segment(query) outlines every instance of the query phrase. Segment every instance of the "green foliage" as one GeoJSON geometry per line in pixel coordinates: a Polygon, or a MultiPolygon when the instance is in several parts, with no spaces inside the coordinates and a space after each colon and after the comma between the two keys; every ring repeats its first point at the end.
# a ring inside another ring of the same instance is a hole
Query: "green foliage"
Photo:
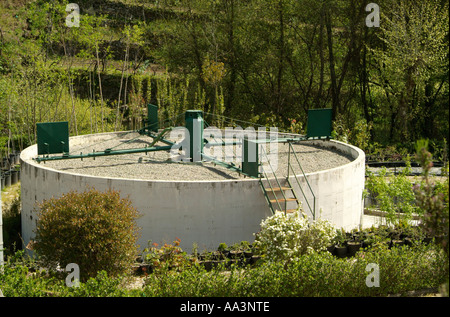
{"type": "MultiPolygon", "coordinates": [[[[20,234],[21,232],[21,215],[20,211],[21,209],[20,194],[12,200],[12,201],[5,205],[5,201],[2,201],[1,212],[2,211],[1,215],[3,219],[3,244],[5,255],[9,256],[9,255],[14,253],[16,250],[20,250],[22,246],[22,242],[20,234]]],[[[20,193],[20,186],[18,189],[19,193],[20,193]]]]}
{"type": "Polygon", "coordinates": [[[399,175],[388,175],[386,168],[382,168],[377,175],[369,171],[367,173],[368,177],[366,183],[366,187],[375,201],[374,205],[382,211],[386,212],[386,221],[391,224],[396,225],[403,222],[409,223],[415,214],[421,214],[422,210],[416,205],[416,199],[411,181],[407,177],[410,172],[410,163],[408,158],[406,168],[402,170],[399,175]]]}
{"type": "MultiPolygon", "coordinates": [[[[367,13],[363,2],[292,0],[239,1],[233,0],[204,1],[164,0],[153,3],[138,1],[116,1],[107,7],[95,6],[95,10],[81,10],[80,28],[65,26],[65,6],[69,1],[41,1],[0,5],[5,12],[1,27],[3,37],[0,46],[0,131],[26,137],[29,144],[35,141],[35,123],[41,121],[69,121],[72,135],[122,129],[122,119],[131,121],[131,128],[139,128],[145,103],[158,103],[163,120],[171,119],[188,109],[199,109],[217,115],[224,115],[265,125],[276,126],[281,130],[300,132],[306,125],[308,109],[330,107],[334,110],[335,138],[371,151],[373,141],[383,146],[404,142],[411,143],[421,137],[440,139],[448,134],[448,13],[448,4],[439,1],[383,0],[379,3],[382,16],[380,28],[368,28],[362,23],[367,13]],[[108,73],[119,74],[120,87],[112,87],[105,79],[108,73]],[[135,79],[140,82],[154,82],[146,88],[129,84],[135,79]],[[80,68],[89,72],[89,79],[74,71],[80,68]]],[[[211,119],[209,124],[221,127],[225,122],[211,119]]]]}
{"type": "Polygon", "coordinates": [[[365,119],[360,119],[353,123],[351,129],[340,114],[333,122],[333,126],[332,135],[333,139],[354,145],[365,151],[369,150],[371,143],[370,144],[371,136],[371,131],[373,127],[373,123],[371,122],[367,123],[365,119]]]}
{"type": "Polygon", "coordinates": [[[58,198],[52,198],[41,203],[38,210],[39,216],[36,229],[36,236],[34,244],[34,249],[43,263],[51,268],[58,266],[63,267],[70,263],[76,263],[80,268],[80,279],[85,281],[90,277],[95,277],[99,271],[104,270],[110,275],[118,275],[128,271],[135,259],[137,252],[136,244],[138,232],[135,221],[139,213],[132,207],[129,200],[120,198],[119,193],[111,190],[103,193],[92,189],[82,193],[70,192],[58,198]]]}
{"type": "MultiPolygon", "coordinates": [[[[370,29],[363,25],[365,2],[299,0],[221,1],[159,0],[156,4],[139,1],[113,1],[108,6],[121,9],[110,15],[99,6],[96,12],[82,15],[80,28],[67,28],[64,23],[66,1],[39,1],[0,4],[1,18],[0,65],[0,127],[2,146],[16,139],[20,148],[35,142],[35,123],[42,121],[69,121],[72,135],[119,129],[122,116],[131,118],[133,129],[139,127],[143,104],[150,101],[159,104],[162,123],[174,125],[183,123],[177,116],[189,109],[198,109],[218,115],[222,114],[299,133],[306,125],[307,109],[332,107],[334,111],[334,137],[357,146],[380,158],[403,159],[409,145],[421,137],[436,138],[428,143],[435,148],[436,157],[446,161],[448,146],[436,143],[448,134],[448,3],[439,1],[379,0],[382,16],[380,28],[370,29]],[[108,74],[118,77],[125,87],[105,83],[108,74]],[[110,105],[127,105],[128,113],[113,112],[110,105]],[[112,92],[106,97],[107,89],[120,91],[118,98],[112,92]],[[116,64],[128,75],[121,77],[116,64]],[[130,21],[130,11],[137,12],[130,21]],[[141,12],[146,21],[139,21],[141,12]]],[[[207,272],[196,266],[174,274],[165,274],[171,270],[160,269],[161,274],[149,275],[145,295],[290,296],[328,296],[381,295],[436,285],[448,275],[440,253],[424,246],[411,252],[401,249],[388,250],[385,243],[389,236],[388,230],[375,236],[378,247],[360,257],[347,261],[316,251],[327,246],[328,230],[286,220],[285,224],[273,224],[262,244],[272,260],[257,268],[243,272],[232,269],[229,275],[219,271],[207,272]],[[364,265],[370,260],[380,264],[382,281],[380,289],[369,289],[364,286],[364,265]],[[312,236],[302,235],[306,231],[315,232],[312,236]],[[284,263],[275,263],[278,255],[284,263]]],[[[67,252],[88,254],[90,263],[85,265],[59,249],[48,243],[47,250],[92,270],[91,278],[78,288],[68,289],[46,272],[33,272],[28,265],[8,264],[0,277],[0,287],[7,296],[121,296],[126,294],[111,271],[118,271],[118,266],[95,265],[105,259],[113,257],[109,264],[123,261],[122,256],[112,255],[113,238],[123,227],[107,235],[105,228],[111,228],[115,213],[101,213],[110,221],[79,224],[87,219],[81,213],[100,209],[84,200],[74,200],[64,204],[46,202],[49,209],[59,210],[48,222],[61,229],[59,233],[48,225],[49,237],[54,237],[67,252]],[[62,217],[70,212],[80,212],[80,218],[62,217]],[[100,240],[90,239],[102,232],[100,240]],[[75,231],[78,240],[70,240],[75,231]],[[104,267],[112,277],[101,271],[104,267]]],[[[427,174],[414,191],[404,174],[387,178],[370,175],[367,186],[377,195],[379,206],[388,213],[388,222],[407,231],[412,213],[424,213],[425,226],[431,234],[448,236],[448,181],[433,184],[427,174]],[[399,211],[406,217],[398,218],[399,211]]],[[[157,255],[160,268],[186,263],[185,253],[174,244],[148,250],[150,254],[157,255]]],[[[432,157],[422,151],[420,157],[427,173],[432,157]]],[[[129,242],[126,253],[134,253],[131,240],[122,239],[129,242]]],[[[49,262],[68,263],[61,259],[49,258],[49,262]]],[[[224,121],[208,122],[221,126],[224,121]]]]}
{"type": "Polygon", "coordinates": [[[371,134],[370,132],[372,128],[373,124],[372,122],[368,123],[367,123],[365,119],[361,119],[356,122],[351,131],[350,138],[350,143],[358,147],[364,151],[367,150],[370,144],[371,134]]]}
{"type": "MultiPolygon", "coordinates": [[[[386,10],[381,10],[381,22],[377,38],[381,41],[380,45],[369,48],[373,51],[373,61],[376,65],[377,72],[372,72],[373,80],[380,89],[375,88],[378,104],[379,120],[383,122],[391,140],[408,140],[413,141],[419,138],[424,131],[427,137],[436,137],[436,133],[431,133],[430,126],[440,121],[439,116],[448,116],[448,111],[443,108],[438,108],[431,110],[438,100],[440,94],[448,85],[448,2],[432,1],[412,1],[408,0],[396,1],[387,0],[385,6],[386,10]]],[[[448,130],[443,129],[437,138],[442,138],[448,134],[448,130]]]]}
{"type": "Polygon", "coordinates": [[[218,251],[222,252],[228,249],[228,247],[226,243],[220,243],[218,247],[218,251]]]}
{"type": "Polygon", "coordinates": [[[177,238],[171,245],[166,243],[160,247],[157,243],[152,243],[148,248],[144,249],[143,256],[144,263],[150,264],[153,272],[157,273],[166,272],[170,270],[172,272],[179,272],[184,270],[189,267],[192,263],[186,252],[185,252],[179,247],[180,243],[180,239],[177,238]]]}
{"type": "Polygon", "coordinates": [[[348,144],[351,131],[346,125],[342,117],[343,116],[337,116],[337,117],[333,122],[333,126],[332,135],[333,139],[346,143],[348,144]]]}
{"type": "Polygon", "coordinates": [[[424,211],[423,219],[423,226],[429,235],[440,238],[442,246],[448,256],[449,246],[449,180],[448,176],[443,183],[435,183],[431,181],[429,174],[430,168],[433,166],[431,153],[427,151],[428,141],[417,141],[417,157],[424,171],[422,182],[414,187],[414,191],[417,197],[418,206],[424,211]]]}
{"type": "Polygon", "coordinates": [[[125,278],[119,276],[114,278],[107,275],[105,271],[101,271],[95,276],[90,278],[85,282],[79,283],[79,287],[69,287],[65,285],[64,274],[57,274],[39,268],[34,260],[26,256],[23,251],[19,251],[8,259],[0,273],[0,287],[5,297],[102,297],[127,296],[130,292],[123,288],[121,284],[125,278]]]}
{"type": "Polygon", "coordinates": [[[53,283],[60,283],[54,278],[48,276],[45,271],[36,271],[32,269],[34,261],[24,256],[24,251],[19,251],[7,258],[7,260],[2,268],[0,272],[0,288],[2,291],[4,296],[9,297],[39,297],[48,296],[48,290],[51,289],[53,283]]]}
{"type": "Polygon", "coordinates": [[[346,242],[348,239],[348,238],[344,229],[340,228],[342,229],[336,229],[336,232],[331,242],[336,246],[338,247],[342,247],[345,246],[346,242]]]}
{"type": "Polygon", "coordinates": [[[287,264],[282,262],[265,263],[251,270],[231,270],[228,275],[217,271],[208,272],[191,270],[179,274],[161,277],[157,276],[149,276],[144,291],[145,296],[222,296],[267,297],[277,296],[285,297],[294,296],[298,297],[375,296],[386,296],[390,294],[403,294],[409,291],[439,286],[449,277],[445,273],[445,257],[433,244],[412,249],[406,247],[389,250],[385,249],[379,249],[358,254],[354,259],[339,259],[326,252],[305,255],[287,264]],[[366,286],[367,273],[366,268],[369,263],[378,263],[380,270],[380,287],[370,288],[366,286]]]}
{"type": "Polygon", "coordinates": [[[122,297],[129,296],[130,292],[123,287],[123,282],[127,280],[121,276],[112,277],[107,274],[106,271],[102,270],[94,277],[90,277],[85,283],[80,283],[78,287],[58,287],[56,295],[63,297],[122,297]]]}
{"type": "Polygon", "coordinates": [[[407,246],[391,248],[374,247],[358,253],[353,258],[338,258],[327,252],[315,252],[303,255],[287,263],[282,261],[264,262],[250,269],[244,269],[232,266],[226,270],[222,268],[207,271],[201,266],[194,265],[182,271],[161,270],[156,274],[150,274],[143,277],[145,286],[141,289],[130,289],[125,286],[131,280],[125,276],[110,277],[105,271],[101,271],[94,277],[89,278],[86,282],[81,282],[78,287],[67,287],[64,283],[64,274],[55,274],[40,269],[32,259],[26,258],[21,251],[9,258],[0,274],[0,286],[5,296],[26,296],[91,297],[134,296],[157,297],[274,297],[329,297],[384,296],[402,294],[412,291],[439,287],[448,280],[448,258],[440,247],[435,244],[418,244],[412,247],[407,246]],[[367,287],[366,282],[369,273],[366,269],[369,264],[377,264],[379,268],[380,287],[367,287]]]}

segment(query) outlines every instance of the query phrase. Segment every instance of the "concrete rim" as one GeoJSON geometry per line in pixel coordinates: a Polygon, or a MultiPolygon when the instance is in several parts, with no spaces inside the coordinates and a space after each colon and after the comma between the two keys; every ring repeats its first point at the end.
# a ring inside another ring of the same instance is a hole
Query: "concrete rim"
{"type": "MultiPolygon", "coordinates": [[[[20,161],[43,169],[68,175],[81,176],[88,178],[133,181],[151,182],[160,183],[174,182],[181,183],[224,183],[247,182],[252,182],[259,181],[259,179],[255,179],[247,178],[242,179],[206,180],[169,180],[147,179],[139,179],[118,177],[96,176],[80,173],[68,172],[45,166],[45,162],[41,163],[36,162],[33,158],[37,156],[37,144],[33,144],[25,149],[20,154],[20,161]]],[[[359,159],[364,158],[365,161],[365,153],[360,149],[350,144],[335,140],[329,139],[331,140],[311,140],[305,141],[320,146],[326,142],[328,144],[332,144],[331,148],[336,148],[340,152],[344,152],[337,147],[350,149],[348,151],[354,153],[345,153],[351,155],[352,161],[342,165],[318,171],[305,173],[306,176],[317,174],[332,172],[332,171],[358,164],[359,159]],[[333,144],[338,146],[334,147],[333,144]]],[[[127,133],[127,131],[122,131],[118,132],[109,132],[94,134],[82,135],[70,137],[70,140],[95,136],[102,136],[127,133]]],[[[276,178],[268,178],[273,180],[276,178]]],[[[296,176],[303,176],[299,174],[296,176]]]]}

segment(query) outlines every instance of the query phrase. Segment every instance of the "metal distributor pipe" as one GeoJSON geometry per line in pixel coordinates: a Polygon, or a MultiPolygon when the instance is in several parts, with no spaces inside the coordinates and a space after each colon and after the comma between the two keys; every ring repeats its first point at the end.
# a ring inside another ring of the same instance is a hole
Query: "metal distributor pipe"
{"type": "Polygon", "coordinates": [[[85,154],[80,153],[79,155],[67,155],[47,157],[40,157],[34,158],[37,162],[48,161],[60,160],[67,159],[75,159],[92,158],[104,156],[119,155],[123,155],[137,153],[144,153],[158,151],[165,151],[170,150],[173,146],[157,146],[155,147],[147,147],[136,149],[112,150],[108,149],[103,151],[93,152],[85,154]]]}

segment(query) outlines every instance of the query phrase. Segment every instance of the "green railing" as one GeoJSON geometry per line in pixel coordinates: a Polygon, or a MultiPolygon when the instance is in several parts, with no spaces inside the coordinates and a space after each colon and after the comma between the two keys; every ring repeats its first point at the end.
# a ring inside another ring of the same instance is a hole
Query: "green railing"
{"type": "Polygon", "coordinates": [[[288,163],[287,180],[291,188],[293,188],[290,182],[290,171],[292,171],[294,175],[294,177],[302,193],[308,207],[312,215],[314,220],[315,220],[316,201],[316,199],[315,195],[311,187],[298,158],[294,149],[291,142],[289,142],[288,163]],[[313,207],[311,207],[311,205],[306,195],[294,169],[291,163],[291,150],[292,152],[305,180],[312,195],[313,199],[313,207]]]}
{"type": "MultiPolygon", "coordinates": [[[[284,210],[283,209],[281,206],[280,202],[268,176],[266,172],[264,166],[262,169],[260,180],[260,184],[262,188],[264,194],[267,200],[273,214],[275,213],[275,211],[268,195],[266,188],[263,183],[262,179],[264,176],[264,178],[267,182],[273,194],[280,211],[284,210]]],[[[287,210],[287,199],[283,189],[273,168],[269,158],[264,148],[265,147],[261,147],[262,151],[262,153],[261,151],[262,156],[266,158],[271,171],[277,183],[279,189],[282,194],[285,204],[284,203],[284,208],[285,214],[287,210]]]]}

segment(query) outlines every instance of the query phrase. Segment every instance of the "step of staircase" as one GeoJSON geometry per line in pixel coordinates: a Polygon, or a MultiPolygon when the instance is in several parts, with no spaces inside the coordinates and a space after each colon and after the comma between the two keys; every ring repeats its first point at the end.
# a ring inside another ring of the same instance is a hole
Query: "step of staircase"
{"type": "Polygon", "coordinates": [[[274,187],[272,188],[266,188],[264,189],[268,192],[279,192],[283,191],[292,190],[292,188],[288,187],[274,187]]]}
{"type": "Polygon", "coordinates": [[[288,214],[292,214],[298,210],[296,209],[290,209],[286,210],[277,210],[274,212],[279,213],[288,214]]]}
{"type": "Polygon", "coordinates": [[[272,203],[276,203],[277,201],[281,203],[281,202],[285,202],[296,201],[297,203],[297,199],[295,198],[289,198],[283,199],[285,198],[282,198],[278,199],[273,199],[269,201],[272,203]]]}

